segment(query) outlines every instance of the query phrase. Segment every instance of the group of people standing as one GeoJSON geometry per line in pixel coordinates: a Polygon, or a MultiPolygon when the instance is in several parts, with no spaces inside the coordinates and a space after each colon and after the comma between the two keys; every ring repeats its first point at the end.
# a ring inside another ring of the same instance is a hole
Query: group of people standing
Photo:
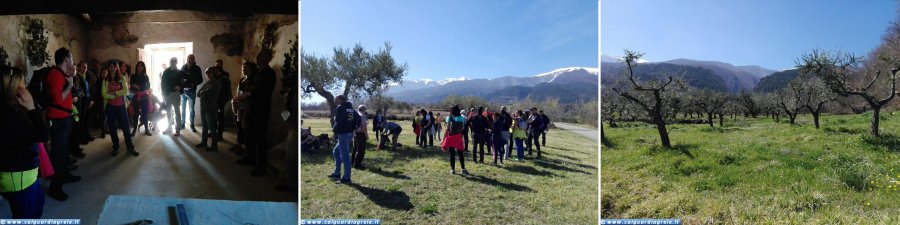
{"type": "Polygon", "coordinates": [[[161,76],[162,101],[154,100],[145,62],[136,62],[133,75],[123,61],[109,60],[102,68],[95,62],[95,71],[89,71],[87,63],[81,62],[76,65],[70,51],[62,47],[54,53],[54,66],[36,70],[29,82],[20,68],[0,66],[0,127],[13,127],[17,129],[0,129],[0,142],[9,148],[0,149],[0,194],[9,202],[14,218],[40,218],[44,202],[38,171],[39,165],[50,164],[53,175],[41,169],[41,177],[49,178],[50,182],[47,196],[63,202],[69,197],[62,189],[62,184],[78,182],[82,178],[71,173],[78,166],[70,165],[71,161],[86,157],[81,146],[96,139],[90,135],[89,127],[101,126],[101,140],[109,132],[112,144],[111,155],[116,156],[120,148],[117,130],[122,130],[127,155],[138,156],[132,138],[143,124],[145,135],[152,136],[150,114],[165,110],[170,125],[164,133],[179,136],[186,124],[183,114],[187,117],[193,131],[197,132],[193,122],[195,99],[200,96],[200,110],[203,131],[200,143],[196,147],[216,152],[224,130],[226,103],[233,100],[232,109],[238,130],[238,144],[231,149],[243,154],[237,164],[254,166],[251,176],[265,175],[268,164],[266,141],[276,72],[268,66],[272,56],[271,50],[262,50],[256,59],[259,64],[247,62],[242,65],[242,77],[236,90],[232,91],[229,73],[225,71],[221,60],[205,70],[206,83],[193,55],[187,56],[187,62],[179,70],[177,58],[172,58],[161,76]],[[45,153],[46,157],[38,157],[45,153]]]}
{"type": "Polygon", "coordinates": [[[532,146],[537,152],[537,158],[541,157],[541,144],[538,140],[543,136],[544,145],[546,145],[546,139],[545,135],[550,121],[548,117],[536,108],[524,111],[519,110],[512,114],[508,114],[506,105],[502,107],[500,112],[487,112],[483,107],[471,108],[467,115],[465,110],[460,110],[458,106],[453,106],[450,110],[452,115],[444,120],[448,127],[447,136],[441,144],[441,149],[450,152],[451,174],[455,174],[455,157],[458,153],[463,175],[468,173],[465,168],[463,152],[469,152],[469,143],[472,143],[472,160],[476,163],[484,163],[485,148],[493,158],[493,164],[503,164],[503,159],[508,159],[511,155],[513,143],[516,143],[516,155],[515,160],[525,160],[524,151],[528,150],[528,155],[533,155],[532,146]],[[471,142],[468,134],[471,133],[471,142]]]}
{"type": "MultiPolygon", "coordinates": [[[[533,108],[529,110],[519,110],[510,115],[505,105],[499,112],[486,112],[484,107],[470,109],[468,114],[457,106],[450,108],[450,115],[444,118],[432,111],[420,109],[412,120],[412,126],[416,139],[416,145],[423,148],[433,146],[435,136],[437,136],[441,149],[450,153],[451,174],[456,174],[455,162],[458,154],[462,174],[469,174],[465,166],[464,153],[469,151],[469,143],[472,144],[472,154],[473,162],[484,163],[485,148],[493,156],[494,164],[503,164],[503,160],[509,158],[514,142],[517,150],[515,160],[525,160],[525,150],[531,156],[533,147],[537,152],[537,158],[541,157],[541,138],[546,146],[546,132],[550,123],[549,117],[540,110],[533,108]],[[442,139],[440,133],[445,133],[442,139]],[[442,132],[443,127],[448,129],[442,132]],[[468,134],[471,133],[471,142],[468,134]]],[[[368,138],[367,120],[368,116],[366,105],[361,105],[355,110],[345,95],[337,95],[335,99],[336,108],[332,115],[332,128],[337,144],[334,148],[335,169],[328,177],[339,183],[351,183],[351,167],[361,169],[368,138]]],[[[375,133],[378,149],[386,148],[390,137],[390,148],[394,151],[399,144],[397,140],[403,128],[396,123],[387,121],[381,110],[377,110],[377,114],[373,117],[373,132],[375,133]]]]}

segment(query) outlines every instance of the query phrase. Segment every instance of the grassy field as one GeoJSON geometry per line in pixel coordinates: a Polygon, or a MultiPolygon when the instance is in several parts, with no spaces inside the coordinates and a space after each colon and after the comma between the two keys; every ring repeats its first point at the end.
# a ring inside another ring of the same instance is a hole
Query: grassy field
{"type": "MultiPolygon", "coordinates": [[[[595,224],[598,220],[597,142],[562,130],[548,132],[548,147],[542,147],[542,160],[527,156],[525,161],[509,161],[500,166],[490,165],[488,157],[484,157],[487,164],[472,163],[471,153],[466,153],[466,165],[471,176],[450,175],[449,154],[438,149],[439,143],[435,139],[435,147],[426,149],[415,147],[415,138],[407,122],[400,122],[404,129],[398,141],[404,146],[395,151],[385,150],[374,151],[374,133],[370,132],[369,147],[364,159],[365,169],[352,171],[353,185],[336,184],[326,177],[335,168],[330,149],[320,153],[301,155],[301,218],[378,218],[385,224],[595,224]]],[[[304,127],[311,126],[314,134],[329,132],[327,119],[305,119],[304,127]]],[[[461,171],[457,161],[457,172],[461,171]]]]}
{"type": "Polygon", "coordinates": [[[652,125],[641,123],[619,123],[620,128],[610,128],[608,123],[603,124],[609,143],[604,143],[601,158],[602,218],[681,218],[685,224],[900,224],[900,135],[900,113],[882,113],[881,128],[883,138],[868,137],[871,113],[857,115],[822,116],[822,129],[815,129],[810,115],[800,115],[797,120],[800,125],[789,125],[784,117],[780,124],[766,118],[748,118],[738,117],[737,121],[727,120],[724,128],[710,128],[705,124],[668,126],[675,150],[658,148],[658,135],[652,125]]]}

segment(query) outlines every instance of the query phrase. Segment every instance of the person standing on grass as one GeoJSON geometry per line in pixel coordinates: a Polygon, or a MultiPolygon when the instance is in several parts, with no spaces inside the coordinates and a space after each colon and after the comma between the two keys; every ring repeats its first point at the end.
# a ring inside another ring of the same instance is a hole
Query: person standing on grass
{"type": "Polygon", "coordinates": [[[546,147],[547,146],[546,141],[546,134],[549,129],[550,121],[549,117],[545,114],[543,110],[540,110],[539,112],[541,116],[542,120],[544,124],[544,128],[542,129],[543,131],[541,135],[542,139],[542,145],[546,147]]]}
{"type": "Polygon", "coordinates": [[[0,195],[8,202],[11,213],[12,219],[41,219],[45,198],[38,176],[39,167],[38,154],[35,150],[38,142],[47,142],[51,137],[42,111],[35,108],[35,103],[25,84],[25,76],[20,69],[6,66],[0,66],[0,141],[4,146],[0,151],[0,182],[0,195]]]}
{"type": "Polygon", "coordinates": [[[385,123],[385,118],[383,114],[382,116],[382,111],[383,110],[379,109],[376,112],[376,114],[373,119],[373,132],[375,133],[376,141],[376,142],[380,140],[380,135],[383,130],[383,123],[385,123]]]}
{"type": "Polygon", "coordinates": [[[515,142],[516,146],[516,160],[524,160],[524,151],[523,140],[527,137],[526,134],[527,122],[522,110],[518,110],[515,114],[513,118],[514,123],[513,128],[512,136],[515,142]]]}
{"type": "Polygon", "coordinates": [[[353,137],[353,132],[359,127],[359,115],[353,108],[351,103],[347,101],[347,97],[343,95],[339,95],[335,97],[335,102],[338,106],[334,112],[333,116],[332,130],[338,142],[333,150],[333,154],[335,161],[335,168],[333,173],[327,177],[334,179],[341,179],[336,183],[343,183],[347,184],[351,183],[351,169],[350,144],[353,137]],[[343,176],[341,176],[341,165],[343,165],[343,176]]]}
{"type": "Polygon", "coordinates": [[[507,111],[507,107],[502,105],[499,118],[503,122],[501,127],[501,135],[504,141],[505,145],[501,146],[506,154],[502,155],[507,159],[508,159],[512,145],[510,141],[510,129],[512,125],[512,117],[507,111]]]}
{"type": "Polygon", "coordinates": [[[428,145],[427,138],[429,134],[430,126],[430,116],[429,118],[428,113],[423,107],[420,111],[421,116],[422,115],[420,123],[420,134],[422,141],[421,139],[420,147],[424,148],[428,145]]]}
{"type": "Polygon", "coordinates": [[[459,160],[462,171],[462,174],[467,175],[469,174],[465,167],[464,161],[464,155],[462,149],[464,148],[462,138],[462,130],[465,125],[465,119],[460,112],[459,106],[454,106],[450,109],[451,115],[444,120],[448,125],[448,135],[440,143],[441,150],[449,151],[450,155],[451,174],[456,174],[455,167],[455,158],[458,153],[459,156],[459,160]]]}
{"type": "MultiPolygon", "coordinates": [[[[530,129],[531,138],[534,142],[534,145],[537,150],[537,158],[541,158],[541,148],[539,140],[544,124],[542,119],[538,113],[537,108],[532,108],[532,114],[529,118],[531,131],[530,129]]],[[[529,155],[531,155],[531,151],[529,151],[529,155]]]]}
{"type": "Polygon", "coordinates": [[[412,124],[416,138],[416,146],[421,146],[421,123],[421,112],[416,110],[416,114],[413,120],[413,124],[412,124]]]}
{"type": "Polygon", "coordinates": [[[200,89],[196,92],[196,96],[200,97],[202,129],[201,140],[195,147],[204,149],[209,152],[218,151],[218,142],[222,138],[218,136],[217,113],[219,96],[223,87],[221,82],[219,80],[220,72],[217,67],[210,67],[206,69],[208,81],[203,84],[200,89]],[[211,145],[207,145],[207,141],[211,138],[213,143],[211,145]]]}
{"type": "MultiPolygon", "coordinates": [[[[463,139],[464,145],[463,151],[466,152],[468,151],[469,136],[468,135],[469,127],[464,125],[462,129],[463,129],[461,133],[463,139]]],[[[468,118],[465,110],[462,110],[461,112],[461,116],[463,116],[464,121],[467,121],[467,117],[468,118]]],[[[448,126],[448,131],[449,129],[449,123],[448,126]]]]}
{"type": "Polygon", "coordinates": [[[495,119],[494,118],[493,113],[486,110],[483,114],[487,121],[486,123],[487,131],[485,138],[489,156],[490,155],[494,155],[493,140],[491,136],[492,125],[495,119]]]}
{"type": "Polygon", "coordinates": [[[491,137],[494,148],[494,160],[493,164],[496,165],[499,158],[500,164],[503,164],[503,159],[506,155],[504,146],[506,143],[505,137],[509,137],[503,134],[510,132],[508,130],[503,128],[506,126],[506,121],[503,117],[500,112],[495,112],[492,117],[497,118],[493,121],[492,128],[491,137]]]}
{"type": "Polygon", "coordinates": [[[442,118],[440,113],[437,113],[435,119],[434,127],[435,133],[439,142],[442,140],[441,137],[442,125],[444,122],[444,120],[442,118]]]}
{"type": "Polygon", "coordinates": [[[532,128],[532,123],[533,119],[532,112],[533,111],[527,110],[525,112],[525,125],[526,123],[525,132],[526,132],[525,149],[527,151],[529,156],[532,155],[532,142],[533,136],[531,132],[532,128]]]}
{"type": "Polygon", "coordinates": [[[429,135],[428,140],[429,138],[429,142],[428,147],[434,147],[433,142],[435,138],[435,135],[436,127],[438,123],[435,116],[434,115],[433,111],[429,111],[428,113],[429,123],[429,135]]]}
{"type": "Polygon", "coordinates": [[[354,168],[358,169],[362,169],[363,167],[362,161],[364,157],[368,137],[367,130],[367,107],[364,105],[360,105],[358,108],[359,123],[358,127],[355,131],[353,148],[351,152],[351,164],[354,168]]]}
{"type": "MultiPolygon", "coordinates": [[[[464,115],[466,119],[465,129],[468,131],[472,131],[466,133],[471,133],[471,140],[469,141],[472,145],[473,152],[474,150],[476,145],[474,139],[475,141],[474,133],[471,128],[471,121],[475,114],[475,108],[471,108],[468,112],[468,114],[464,114],[464,115]]],[[[466,151],[468,151],[468,145],[465,150],[466,151]]]]}
{"type": "Polygon", "coordinates": [[[470,119],[471,127],[473,133],[474,145],[472,150],[474,162],[479,162],[483,163],[484,156],[485,150],[485,145],[487,144],[488,132],[489,124],[487,120],[482,114],[484,111],[484,107],[479,107],[477,113],[470,119]],[[478,156],[480,151],[480,161],[478,156]]]}

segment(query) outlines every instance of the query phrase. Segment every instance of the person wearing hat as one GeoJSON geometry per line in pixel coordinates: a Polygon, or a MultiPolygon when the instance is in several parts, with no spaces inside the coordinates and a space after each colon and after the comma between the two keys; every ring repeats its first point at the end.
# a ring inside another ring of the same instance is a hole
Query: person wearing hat
{"type": "Polygon", "coordinates": [[[354,132],[354,142],[351,154],[351,164],[354,168],[358,169],[362,169],[362,161],[364,157],[366,144],[368,138],[367,127],[367,107],[364,105],[359,105],[357,111],[360,119],[357,121],[359,124],[357,128],[354,132]]]}

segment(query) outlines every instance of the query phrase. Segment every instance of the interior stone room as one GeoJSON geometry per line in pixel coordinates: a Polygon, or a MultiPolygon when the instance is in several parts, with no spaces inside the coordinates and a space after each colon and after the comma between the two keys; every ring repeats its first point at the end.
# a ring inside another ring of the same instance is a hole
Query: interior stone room
{"type": "MultiPolygon", "coordinates": [[[[77,168],[72,173],[82,177],[81,181],[64,185],[69,198],[63,202],[46,197],[42,218],[82,219],[82,224],[123,223],[134,220],[126,217],[154,212],[114,204],[111,196],[134,196],[150,199],[142,203],[180,199],[224,200],[239,202],[209,206],[223,211],[251,206],[237,204],[241,202],[271,202],[292,203],[296,219],[297,183],[296,166],[298,149],[289,147],[289,128],[283,116],[286,107],[287,92],[296,90],[299,21],[296,1],[263,2],[249,1],[145,1],[24,1],[21,6],[4,7],[0,13],[0,63],[23,69],[29,77],[35,70],[54,65],[53,52],[63,47],[71,50],[74,61],[88,63],[89,71],[97,73],[93,64],[104,66],[110,61],[122,61],[132,70],[139,60],[146,64],[152,90],[158,88],[163,66],[173,56],[183,65],[188,54],[193,54],[197,65],[204,70],[220,60],[228,74],[234,91],[241,79],[242,62],[257,62],[257,55],[264,49],[272,50],[270,66],[275,72],[276,82],[272,97],[267,139],[270,164],[263,176],[251,176],[252,168],[234,163],[242,156],[228,149],[236,144],[236,128],[231,110],[226,110],[226,128],[218,151],[209,152],[194,146],[200,142],[201,133],[185,129],[178,137],[154,131],[151,137],[139,132],[132,138],[139,156],[110,156],[112,145],[109,134],[101,139],[99,127],[91,126],[89,135],[95,139],[79,147],[84,149],[85,158],[71,157],[77,168]],[[274,187],[284,183],[293,188],[286,191],[274,187]]],[[[0,200],[0,218],[11,218],[10,209],[6,200],[0,200]]],[[[201,129],[199,98],[195,105],[197,130],[201,129]]],[[[200,209],[188,209],[188,214],[201,215],[200,209]]],[[[156,121],[158,129],[168,125],[164,120],[156,121]]],[[[222,213],[231,217],[250,216],[237,213],[222,213]]],[[[40,178],[45,191],[49,182],[40,178]]],[[[116,132],[122,144],[123,132],[116,132]]],[[[276,217],[262,213],[256,216],[276,217]]]]}

